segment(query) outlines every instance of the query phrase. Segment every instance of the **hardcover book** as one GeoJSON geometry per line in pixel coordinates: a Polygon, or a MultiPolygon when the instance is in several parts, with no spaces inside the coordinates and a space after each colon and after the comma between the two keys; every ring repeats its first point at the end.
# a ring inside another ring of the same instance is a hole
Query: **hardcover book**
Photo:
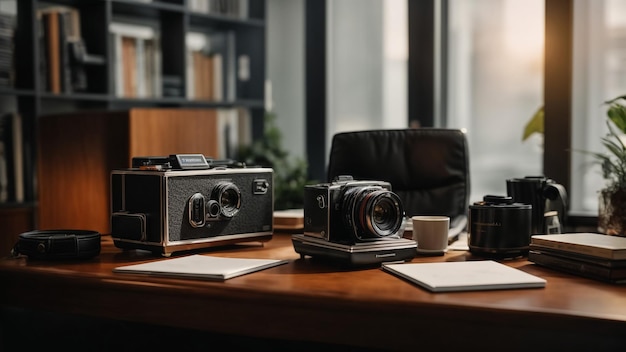
{"type": "Polygon", "coordinates": [[[548,252],[530,249],[528,255],[528,260],[542,266],[593,279],[614,283],[626,283],[626,268],[613,268],[601,265],[594,264],[588,261],[579,260],[562,256],[553,255],[548,252]]]}
{"type": "Polygon", "coordinates": [[[544,246],[533,244],[529,245],[529,249],[534,251],[553,256],[563,257],[572,260],[584,262],[609,268],[626,268],[626,260],[620,260],[610,259],[594,256],[572,252],[564,251],[544,246]]]}
{"type": "Polygon", "coordinates": [[[531,245],[538,245],[565,252],[569,252],[583,254],[603,258],[615,260],[622,260],[626,259],[626,237],[621,237],[608,235],[597,233],[565,233],[563,234],[541,235],[533,235],[531,238],[531,245]]]}

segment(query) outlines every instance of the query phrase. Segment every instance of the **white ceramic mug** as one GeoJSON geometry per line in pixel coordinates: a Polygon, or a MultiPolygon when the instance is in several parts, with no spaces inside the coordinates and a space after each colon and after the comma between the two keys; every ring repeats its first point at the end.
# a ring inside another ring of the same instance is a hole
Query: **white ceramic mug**
{"type": "Polygon", "coordinates": [[[435,216],[426,215],[422,216],[412,216],[413,234],[413,240],[417,242],[417,251],[424,253],[433,253],[442,254],[447,251],[448,243],[448,235],[450,219],[448,216],[435,216]]]}

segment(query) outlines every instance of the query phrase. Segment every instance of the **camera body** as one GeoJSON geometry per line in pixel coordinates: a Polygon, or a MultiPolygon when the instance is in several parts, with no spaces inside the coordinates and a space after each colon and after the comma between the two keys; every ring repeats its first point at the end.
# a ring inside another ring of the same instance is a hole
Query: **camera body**
{"type": "Polygon", "coordinates": [[[235,163],[221,163],[212,161],[199,154],[180,154],[167,157],[133,157],[133,168],[111,171],[111,218],[112,238],[117,248],[132,249],[144,249],[167,256],[177,251],[190,250],[247,241],[266,241],[271,239],[273,228],[273,170],[269,168],[247,168],[235,163]]]}
{"type": "Polygon", "coordinates": [[[404,231],[405,221],[404,209],[399,196],[392,192],[390,183],[383,181],[358,181],[349,176],[341,176],[331,182],[304,186],[304,214],[305,218],[304,235],[318,238],[331,242],[346,244],[350,244],[376,241],[384,239],[397,239],[402,237],[404,231]]]}

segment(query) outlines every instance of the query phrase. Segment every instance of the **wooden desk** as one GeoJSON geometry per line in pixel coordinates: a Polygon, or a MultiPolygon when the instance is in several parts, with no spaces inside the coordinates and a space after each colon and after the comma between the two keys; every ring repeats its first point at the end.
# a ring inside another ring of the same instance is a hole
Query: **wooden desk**
{"type": "MultiPolygon", "coordinates": [[[[345,345],[361,348],[416,350],[430,345],[447,349],[454,348],[521,350],[555,347],[559,350],[587,348],[596,351],[626,347],[626,286],[615,286],[539,267],[523,259],[506,262],[512,266],[547,279],[547,286],[541,289],[531,289],[433,294],[376,268],[347,269],[309,258],[301,259],[293,249],[289,235],[278,234],[266,244],[249,244],[209,250],[206,255],[290,259],[288,264],[221,282],[112,273],[115,266],[158,259],[146,252],[132,250],[125,252],[113,246],[110,237],[104,235],[101,255],[87,262],[48,262],[28,260],[24,258],[5,258],[0,261],[0,301],[4,307],[16,307],[83,316],[153,324],[220,334],[233,334],[247,338],[260,338],[286,342],[323,343],[345,351],[345,345]]],[[[467,252],[450,252],[442,257],[417,257],[413,262],[476,260],[467,252]]],[[[102,336],[116,336],[116,331],[99,331],[102,336]]]]}

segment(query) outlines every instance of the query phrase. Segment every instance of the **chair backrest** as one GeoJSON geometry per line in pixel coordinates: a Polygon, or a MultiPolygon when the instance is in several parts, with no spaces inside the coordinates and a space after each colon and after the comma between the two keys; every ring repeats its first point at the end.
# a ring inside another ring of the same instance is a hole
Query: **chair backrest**
{"type": "Polygon", "coordinates": [[[418,128],[416,129],[384,130],[374,130],[338,133],[333,136],[328,169],[328,182],[340,175],[350,175],[356,180],[374,180],[390,182],[393,190],[402,200],[407,216],[419,215],[449,215],[452,221],[459,216],[466,217],[469,204],[470,181],[468,148],[465,134],[459,129],[418,128]]]}

